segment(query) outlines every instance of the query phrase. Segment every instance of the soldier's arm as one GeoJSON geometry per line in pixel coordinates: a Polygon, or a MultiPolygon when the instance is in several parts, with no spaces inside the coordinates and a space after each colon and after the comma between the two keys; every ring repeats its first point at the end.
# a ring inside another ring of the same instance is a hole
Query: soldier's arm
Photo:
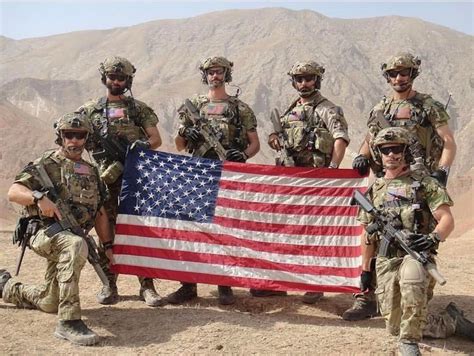
{"type": "Polygon", "coordinates": [[[371,154],[370,155],[369,144],[369,134],[367,134],[364,139],[359,149],[359,151],[358,153],[366,157],[366,158],[370,158],[371,154]]]}
{"type": "MultiPolygon", "coordinates": [[[[112,244],[112,230],[107,213],[104,207],[101,207],[95,219],[95,229],[100,240],[103,245],[112,244]]],[[[115,262],[113,258],[112,249],[108,248],[105,251],[108,259],[113,265],[115,262]]]]}
{"type": "Polygon", "coordinates": [[[335,140],[333,147],[333,151],[331,159],[331,164],[332,164],[338,167],[342,161],[343,160],[347,145],[348,145],[347,141],[341,138],[339,138],[335,140]]]}
{"type": "Polygon", "coordinates": [[[178,134],[177,134],[175,138],[175,145],[177,150],[180,151],[184,150],[186,147],[187,143],[186,139],[178,134]]]}
{"type": "Polygon", "coordinates": [[[443,140],[444,144],[441,157],[439,162],[439,166],[451,167],[453,163],[456,153],[457,146],[456,145],[453,133],[447,124],[442,126],[439,126],[436,130],[438,134],[441,138],[443,140]]]}
{"type": "Polygon", "coordinates": [[[433,213],[433,217],[437,220],[437,224],[433,232],[438,233],[441,239],[441,241],[445,241],[449,235],[454,229],[454,219],[451,212],[449,205],[443,204],[436,209],[433,213]]]}
{"type": "Polygon", "coordinates": [[[145,132],[148,137],[148,141],[150,144],[150,148],[152,149],[156,149],[161,146],[162,142],[162,140],[159,132],[157,127],[155,126],[151,126],[153,127],[149,127],[145,128],[145,132]]]}
{"type": "Polygon", "coordinates": [[[375,243],[367,244],[368,239],[366,231],[365,230],[365,225],[363,225],[363,231],[360,238],[361,242],[362,265],[362,270],[365,271],[371,271],[371,260],[375,255],[376,254],[375,247],[375,243]]]}
{"type": "Polygon", "coordinates": [[[247,131],[247,137],[249,144],[245,150],[244,151],[245,154],[250,158],[256,155],[260,149],[260,143],[258,135],[256,130],[252,130],[254,131],[247,131]]]}
{"type": "MultiPolygon", "coordinates": [[[[24,185],[19,183],[13,183],[9,190],[7,194],[9,201],[25,206],[34,205],[33,191],[24,185]]],[[[37,202],[37,204],[43,216],[50,217],[54,217],[55,215],[60,219],[62,218],[60,213],[56,205],[45,195],[42,199],[37,202]]]]}

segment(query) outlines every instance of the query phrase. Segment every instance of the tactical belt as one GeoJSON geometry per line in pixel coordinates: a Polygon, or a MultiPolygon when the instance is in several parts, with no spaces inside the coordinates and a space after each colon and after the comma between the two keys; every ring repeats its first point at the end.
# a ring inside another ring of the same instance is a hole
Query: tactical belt
{"type": "Polygon", "coordinates": [[[47,236],[51,238],[58,233],[64,230],[64,228],[57,222],[55,222],[47,227],[44,231],[44,232],[47,236]]]}

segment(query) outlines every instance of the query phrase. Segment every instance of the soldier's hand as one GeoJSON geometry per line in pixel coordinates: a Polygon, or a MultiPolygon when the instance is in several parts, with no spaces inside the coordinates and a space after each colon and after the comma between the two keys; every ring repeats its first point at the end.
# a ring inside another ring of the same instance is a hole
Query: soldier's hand
{"type": "Polygon", "coordinates": [[[360,278],[360,287],[362,292],[368,292],[372,287],[373,272],[371,271],[362,271],[360,278]]]}
{"type": "Polygon", "coordinates": [[[45,195],[42,199],[37,202],[37,205],[40,210],[41,214],[42,215],[46,217],[51,217],[52,219],[55,215],[59,220],[63,219],[60,212],[55,203],[54,203],[46,196],[45,195]]]}
{"type": "Polygon", "coordinates": [[[352,168],[357,170],[358,172],[361,176],[365,176],[369,171],[369,161],[364,155],[360,154],[353,160],[352,164],[352,168]]]}
{"type": "Polygon", "coordinates": [[[229,161],[240,162],[244,162],[247,160],[248,156],[242,151],[240,151],[236,149],[229,149],[226,154],[226,159],[229,161]]]}
{"type": "Polygon", "coordinates": [[[203,138],[201,134],[197,128],[195,127],[188,127],[186,128],[185,128],[182,135],[186,140],[187,141],[193,143],[197,143],[201,141],[202,141],[203,138]]]}
{"type": "Polygon", "coordinates": [[[445,170],[439,169],[438,169],[431,174],[431,177],[435,178],[441,184],[445,187],[446,187],[448,176],[447,172],[445,170]]]}
{"type": "Polygon", "coordinates": [[[139,149],[150,149],[151,145],[149,141],[137,140],[135,141],[134,141],[130,147],[130,150],[139,149]]]}
{"type": "Polygon", "coordinates": [[[411,233],[409,235],[407,243],[410,248],[415,251],[420,252],[438,248],[440,240],[437,234],[419,234],[411,233]]]}
{"type": "Polygon", "coordinates": [[[268,141],[268,145],[273,149],[278,151],[281,150],[280,142],[277,134],[273,133],[269,135],[268,141]]]}
{"type": "Polygon", "coordinates": [[[109,264],[110,266],[115,264],[115,261],[112,249],[110,248],[105,250],[105,254],[109,261],[109,264]]]}

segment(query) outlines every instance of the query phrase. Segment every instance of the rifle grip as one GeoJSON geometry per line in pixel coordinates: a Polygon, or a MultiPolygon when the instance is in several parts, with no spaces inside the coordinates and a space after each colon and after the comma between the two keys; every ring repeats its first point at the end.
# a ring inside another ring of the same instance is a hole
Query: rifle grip
{"type": "Polygon", "coordinates": [[[435,264],[428,262],[425,267],[428,272],[441,286],[445,285],[447,281],[446,280],[440,273],[437,269],[435,264]]]}

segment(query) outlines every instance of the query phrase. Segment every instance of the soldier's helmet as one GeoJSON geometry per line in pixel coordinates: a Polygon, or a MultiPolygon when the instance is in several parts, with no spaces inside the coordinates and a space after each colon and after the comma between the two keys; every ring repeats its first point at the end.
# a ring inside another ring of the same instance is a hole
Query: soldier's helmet
{"type": "Polygon", "coordinates": [[[210,57],[202,61],[199,67],[200,73],[201,71],[202,79],[203,83],[207,83],[207,79],[206,72],[209,69],[213,67],[223,67],[225,70],[225,79],[224,77],[225,82],[232,82],[232,75],[233,63],[224,57],[218,56],[210,57]]]}
{"type": "Polygon", "coordinates": [[[381,130],[374,139],[372,144],[374,148],[386,144],[398,144],[409,145],[411,133],[407,130],[403,128],[399,127],[390,127],[381,130]]]}
{"type": "Polygon", "coordinates": [[[69,113],[62,116],[54,122],[54,127],[58,135],[62,131],[85,131],[91,134],[93,130],[91,124],[87,118],[83,113],[79,112],[72,112],[74,113],[69,113]]]}
{"type": "Polygon", "coordinates": [[[98,69],[101,75],[101,80],[104,85],[106,81],[106,76],[109,74],[121,74],[127,76],[126,86],[129,90],[131,87],[133,79],[136,69],[129,60],[125,58],[116,56],[105,58],[104,62],[101,62],[98,69]]]}
{"type": "Polygon", "coordinates": [[[314,61],[301,61],[295,63],[287,74],[290,76],[305,75],[314,75],[320,77],[321,79],[325,71],[325,68],[321,65],[314,61]]]}
{"type": "Polygon", "coordinates": [[[420,71],[421,59],[420,59],[412,54],[407,52],[403,52],[389,58],[386,62],[381,65],[381,69],[385,77],[387,77],[387,72],[393,70],[412,69],[411,77],[414,78],[419,75],[420,71]]]}

